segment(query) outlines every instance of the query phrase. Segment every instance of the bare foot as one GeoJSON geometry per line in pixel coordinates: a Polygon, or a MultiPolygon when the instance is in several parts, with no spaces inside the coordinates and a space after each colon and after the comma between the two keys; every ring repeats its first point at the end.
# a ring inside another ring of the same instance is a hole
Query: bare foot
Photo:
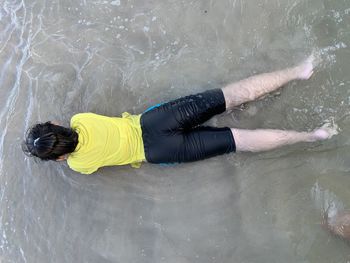
{"type": "Polygon", "coordinates": [[[296,72],[298,80],[299,79],[308,79],[312,76],[315,63],[315,58],[314,54],[311,54],[306,60],[294,68],[296,72]]]}
{"type": "Polygon", "coordinates": [[[310,134],[311,136],[310,141],[317,141],[324,140],[328,139],[337,134],[338,134],[337,128],[338,128],[336,124],[332,124],[334,125],[332,126],[328,123],[317,129],[316,129],[310,134]]]}
{"type": "Polygon", "coordinates": [[[318,129],[317,129],[311,133],[311,139],[312,141],[316,141],[325,140],[331,137],[331,134],[326,130],[322,128],[318,129]]]}

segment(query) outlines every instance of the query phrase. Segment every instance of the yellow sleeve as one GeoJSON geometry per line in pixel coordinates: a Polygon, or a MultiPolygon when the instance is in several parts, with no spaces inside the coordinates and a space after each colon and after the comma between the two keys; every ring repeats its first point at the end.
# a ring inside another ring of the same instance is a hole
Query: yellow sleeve
{"type": "Polygon", "coordinates": [[[98,168],[96,167],[79,167],[72,164],[69,159],[67,159],[67,163],[70,168],[76,172],[78,172],[82,174],[91,174],[98,170],[98,168]]]}
{"type": "Polygon", "coordinates": [[[132,168],[140,168],[142,163],[143,162],[135,162],[130,164],[132,168]]]}

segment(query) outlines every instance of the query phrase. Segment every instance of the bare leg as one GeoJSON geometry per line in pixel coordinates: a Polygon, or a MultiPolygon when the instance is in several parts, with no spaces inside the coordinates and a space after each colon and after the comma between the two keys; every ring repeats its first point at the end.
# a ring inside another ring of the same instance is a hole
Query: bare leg
{"type": "Polygon", "coordinates": [[[248,130],[236,129],[232,128],[231,131],[235,140],[236,146],[236,151],[243,151],[256,152],[265,151],[277,148],[286,145],[294,144],[300,142],[313,142],[330,138],[333,134],[325,128],[316,129],[315,131],[311,132],[298,132],[294,131],[274,130],[264,129],[252,130],[248,130]]]}
{"type": "Polygon", "coordinates": [[[314,59],[312,54],[310,57],[298,66],[274,72],[262,74],[250,77],[246,79],[230,84],[222,89],[223,91],[226,103],[226,109],[230,109],[243,103],[254,100],[264,95],[277,89],[290,81],[297,79],[306,79],[310,78],[313,73],[313,63],[314,59]]]}

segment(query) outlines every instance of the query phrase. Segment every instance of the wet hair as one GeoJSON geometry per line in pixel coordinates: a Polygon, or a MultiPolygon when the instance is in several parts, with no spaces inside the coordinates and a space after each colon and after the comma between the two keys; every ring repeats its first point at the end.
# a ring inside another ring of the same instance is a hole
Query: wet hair
{"type": "Polygon", "coordinates": [[[39,123],[28,129],[25,139],[22,144],[22,149],[27,156],[34,156],[39,158],[44,161],[51,160],[57,160],[61,156],[70,153],[74,151],[78,143],[78,135],[73,129],[64,127],[59,125],[52,124],[50,121],[45,123],[39,123]]]}

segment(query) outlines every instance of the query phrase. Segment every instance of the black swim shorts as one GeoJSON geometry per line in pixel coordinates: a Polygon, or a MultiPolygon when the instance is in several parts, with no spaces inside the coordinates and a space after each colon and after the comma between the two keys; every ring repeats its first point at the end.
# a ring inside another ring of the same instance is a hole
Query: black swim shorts
{"type": "Polygon", "coordinates": [[[212,117],[225,111],[225,101],[223,93],[221,89],[215,89],[177,99],[163,104],[159,104],[150,108],[143,113],[141,117],[141,126],[146,160],[151,163],[174,163],[189,162],[203,159],[226,153],[233,152],[236,150],[235,143],[231,130],[226,127],[222,128],[202,126],[200,125],[212,117]]]}

